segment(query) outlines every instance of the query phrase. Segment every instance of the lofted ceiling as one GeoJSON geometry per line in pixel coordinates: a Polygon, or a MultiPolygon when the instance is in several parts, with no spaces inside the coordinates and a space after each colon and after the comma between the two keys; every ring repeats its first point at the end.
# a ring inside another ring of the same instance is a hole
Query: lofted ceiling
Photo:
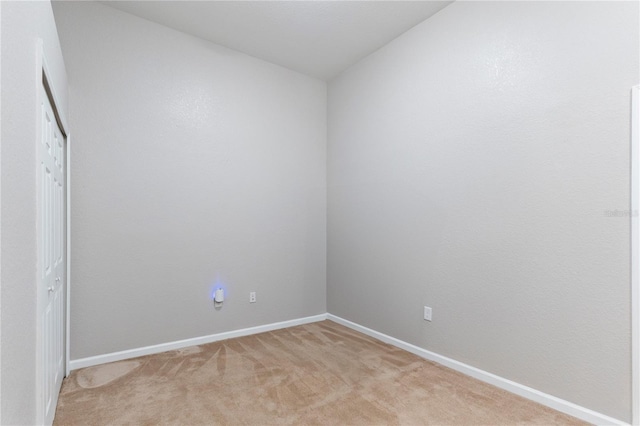
{"type": "Polygon", "coordinates": [[[450,1],[155,1],[138,0],[134,1],[103,1],[102,3],[137,16],[294,70],[324,80],[330,79],[362,58],[376,50],[448,5],[450,1]]]}

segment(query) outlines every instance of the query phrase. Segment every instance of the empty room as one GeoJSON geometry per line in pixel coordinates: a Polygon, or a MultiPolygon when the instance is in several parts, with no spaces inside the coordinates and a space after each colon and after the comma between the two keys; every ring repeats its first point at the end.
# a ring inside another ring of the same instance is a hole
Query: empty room
{"type": "Polygon", "coordinates": [[[0,1],[0,425],[245,424],[391,425],[640,424],[640,1],[57,1],[0,1]]]}

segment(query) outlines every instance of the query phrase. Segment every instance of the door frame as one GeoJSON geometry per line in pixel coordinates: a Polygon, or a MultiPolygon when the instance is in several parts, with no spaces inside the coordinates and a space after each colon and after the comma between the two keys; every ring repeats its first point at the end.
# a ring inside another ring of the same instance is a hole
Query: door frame
{"type": "MultiPolygon", "coordinates": [[[[66,218],[66,254],[65,307],[63,328],[64,332],[65,348],[64,352],[65,378],[70,372],[70,286],[70,269],[71,265],[70,258],[70,194],[70,146],[71,137],[67,117],[57,106],[61,104],[58,90],[55,86],[48,67],[42,38],[36,41],[36,94],[35,98],[36,134],[36,177],[39,172],[39,158],[40,140],[42,132],[40,107],[44,100],[42,96],[48,96],[58,125],[65,138],[65,166],[64,170],[65,176],[66,218]]],[[[36,322],[36,397],[36,405],[37,409],[36,420],[39,425],[44,423],[44,410],[42,398],[43,393],[42,384],[42,333],[40,313],[41,299],[40,279],[42,275],[40,258],[41,248],[40,216],[42,209],[39,196],[40,190],[40,180],[36,178],[36,194],[37,218],[36,229],[38,254],[36,288],[37,317],[36,322]]]]}
{"type": "Polygon", "coordinates": [[[640,207],[640,85],[632,87],[631,106],[631,180],[630,188],[631,192],[630,214],[631,230],[631,336],[632,378],[631,382],[632,412],[632,425],[640,425],[640,219],[638,215],[640,207]]]}

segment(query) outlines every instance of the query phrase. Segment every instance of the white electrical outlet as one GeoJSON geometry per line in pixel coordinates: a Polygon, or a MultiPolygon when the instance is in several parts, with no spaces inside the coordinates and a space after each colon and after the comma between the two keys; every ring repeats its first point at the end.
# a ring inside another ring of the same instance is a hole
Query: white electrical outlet
{"type": "Polygon", "coordinates": [[[249,297],[249,302],[252,303],[256,303],[256,292],[250,292],[249,297]]]}
{"type": "Polygon", "coordinates": [[[432,321],[432,308],[430,307],[424,306],[424,314],[423,316],[425,321],[432,321]]]}

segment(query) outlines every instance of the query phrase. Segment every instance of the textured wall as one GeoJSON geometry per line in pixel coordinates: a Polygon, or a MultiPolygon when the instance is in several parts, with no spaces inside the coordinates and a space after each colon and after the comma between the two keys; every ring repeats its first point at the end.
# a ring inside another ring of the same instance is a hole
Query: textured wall
{"type": "Polygon", "coordinates": [[[329,84],[328,215],[328,310],[332,313],[403,340],[614,417],[630,421],[630,295],[628,218],[607,217],[606,211],[629,209],[630,87],[639,82],[638,3],[595,2],[456,2],[349,69],[329,84]],[[433,307],[433,323],[422,320],[422,305],[433,307]]]}
{"type": "Polygon", "coordinates": [[[69,73],[72,140],[72,246],[71,359],[75,359],[312,315],[326,312],[326,203],[326,83],[244,55],[93,2],[55,2],[54,7],[69,73]],[[209,295],[217,281],[227,287],[227,297],[221,310],[215,310],[209,295]],[[257,291],[258,303],[249,304],[248,291],[257,291]]]}
{"type": "Polygon", "coordinates": [[[35,129],[39,111],[36,107],[36,90],[39,86],[36,67],[36,42],[42,38],[50,76],[56,89],[61,113],[66,114],[67,109],[66,76],[51,5],[48,1],[28,2],[2,1],[1,46],[2,159],[0,177],[2,185],[1,260],[2,305],[0,322],[2,355],[0,367],[2,378],[2,413],[1,424],[36,424],[36,287],[37,283],[36,198],[36,145],[37,137],[35,129]]]}

